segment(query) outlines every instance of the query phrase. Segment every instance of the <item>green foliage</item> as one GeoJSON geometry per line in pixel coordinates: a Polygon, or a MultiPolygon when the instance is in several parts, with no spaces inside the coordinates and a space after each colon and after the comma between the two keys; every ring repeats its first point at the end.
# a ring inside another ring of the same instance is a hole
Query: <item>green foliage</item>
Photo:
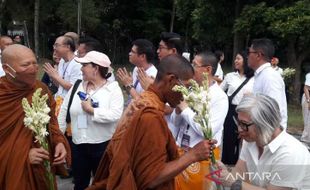
{"type": "Polygon", "coordinates": [[[309,31],[310,27],[310,4],[309,0],[301,0],[303,1],[298,1],[291,6],[285,5],[276,8],[272,7],[268,7],[265,2],[260,3],[255,5],[251,5],[245,6],[240,17],[236,21],[234,25],[234,32],[242,32],[248,34],[260,34],[268,31],[274,34],[274,35],[278,35],[282,38],[286,38],[291,35],[298,36],[310,35],[309,31]]]}
{"type": "MultiPolygon", "coordinates": [[[[68,0],[64,0],[60,1],[59,5],[56,11],[56,15],[60,18],[62,19],[63,23],[67,26],[69,30],[71,30],[75,31],[77,27],[77,3],[76,1],[68,0]]],[[[100,13],[93,0],[85,0],[83,1],[82,2],[82,27],[86,30],[94,30],[99,23],[100,23],[100,13]]]]}

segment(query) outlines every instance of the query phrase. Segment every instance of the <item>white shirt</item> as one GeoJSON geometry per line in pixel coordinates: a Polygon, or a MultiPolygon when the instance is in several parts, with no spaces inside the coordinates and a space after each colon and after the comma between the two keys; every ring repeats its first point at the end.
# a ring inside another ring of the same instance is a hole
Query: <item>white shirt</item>
{"type": "MultiPolygon", "coordinates": [[[[246,79],[247,78],[243,75],[242,77],[239,73],[240,72],[231,72],[226,75],[223,81],[220,85],[220,86],[225,92],[227,89],[227,95],[230,96],[234,93],[237,89],[246,79]]],[[[253,92],[254,78],[253,76],[240,90],[235,96],[232,101],[232,104],[237,105],[238,105],[245,94],[249,94],[253,92]]]]}
{"type": "Polygon", "coordinates": [[[0,77],[5,76],[5,73],[2,66],[1,57],[0,58],[0,77]]]}
{"type": "Polygon", "coordinates": [[[258,158],[259,153],[258,148],[255,142],[249,142],[243,141],[243,143],[240,155],[240,159],[246,162],[247,172],[250,172],[252,180],[250,179],[251,183],[257,186],[262,187],[266,187],[269,183],[275,186],[285,187],[289,187],[302,190],[310,189],[310,155],[306,147],[300,143],[297,139],[283,131],[274,139],[267,145],[265,146],[262,154],[260,158],[258,158]],[[267,175],[271,176],[268,179],[267,175]]]}
{"type": "Polygon", "coordinates": [[[258,94],[258,93],[266,95],[276,100],[279,106],[281,115],[281,125],[285,130],[287,127],[287,106],[285,90],[285,85],[283,79],[280,74],[273,69],[270,64],[271,63],[266,63],[262,65],[255,71],[255,79],[253,88],[253,92],[254,94],[258,94]]]}
{"type": "MultiPolygon", "coordinates": [[[[209,89],[210,105],[210,122],[212,129],[213,135],[213,139],[217,140],[216,146],[220,146],[222,141],[223,126],[228,110],[228,100],[227,96],[223,90],[219,87],[217,83],[212,84],[209,89]]],[[[189,146],[192,147],[201,141],[205,139],[200,125],[194,121],[195,112],[188,107],[182,111],[179,115],[173,112],[170,118],[174,125],[175,129],[170,129],[175,136],[176,141],[177,145],[181,146],[182,139],[184,134],[190,135],[190,141],[189,146]],[[187,129],[188,125],[191,126],[187,129]]]]}
{"type": "Polygon", "coordinates": [[[307,75],[306,73],[305,81],[305,85],[310,86],[310,73],[308,73],[307,75]]]}
{"type": "MultiPolygon", "coordinates": [[[[76,93],[73,98],[72,104],[70,110],[72,133],[72,139],[75,144],[88,143],[95,144],[103,142],[110,140],[115,130],[117,121],[118,121],[122,114],[124,101],[122,91],[118,84],[115,80],[114,82],[108,82],[104,86],[95,91],[89,94],[94,101],[99,102],[99,107],[94,109],[94,115],[91,115],[83,111],[81,105],[81,101],[77,93],[80,91],[85,92],[82,82],[79,86],[76,93]]],[[[71,88],[66,96],[62,105],[60,111],[58,118],[59,125],[62,132],[64,133],[66,129],[66,117],[69,99],[71,94],[72,88],[71,88]]],[[[84,82],[83,81],[84,85],[88,82],[84,82]]]]}
{"type": "MultiPolygon", "coordinates": [[[[72,60],[68,62],[64,62],[64,59],[61,59],[59,63],[58,69],[58,73],[65,81],[69,82],[73,85],[78,79],[82,79],[82,74],[81,69],[82,65],[79,63],[77,63],[73,58],[72,60]]],[[[57,93],[56,92],[55,97],[58,96],[64,98],[68,92],[68,90],[66,90],[60,85],[59,85],[57,93]]]]}
{"type": "Polygon", "coordinates": [[[283,72],[283,69],[277,66],[272,68],[276,71],[282,76],[283,72]]]}
{"type": "Polygon", "coordinates": [[[218,63],[217,69],[214,75],[215,76],[221,79],[222,81],[223,79],[223,74],[224,76],[222,68],[220,63],[218,63]]]}
{"type": "MultiPolygon", "coordinates": [[[[141,85],[139,81],[138,80],[138,67],[135,67],[133,71],[132,78],[133,76],[133,85],[138,94],[142,93],[144,90],[141,85]]],[[[153,65],[152,65],[146,70],[145,71],[146,75],[149,76],[153,77],[155,78],[157,74],[157,70],[155,66],[153,65]]]]}

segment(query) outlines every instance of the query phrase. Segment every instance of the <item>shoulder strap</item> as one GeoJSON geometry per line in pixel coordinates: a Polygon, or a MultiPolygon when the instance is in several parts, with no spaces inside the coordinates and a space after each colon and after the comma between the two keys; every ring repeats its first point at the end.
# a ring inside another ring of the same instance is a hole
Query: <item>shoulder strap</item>
{"type": "Polygon", "coordinates": [[[70,109],[74,95],[78,87],[82,80],[80,79],[78,79],[74,84],[73,88],[71,92],[70,98],[68,104],[66,119],[67,124],[68,123],[71,123],[70,109]]]}
{"type": "Polygon", "coordinates": [[[235,97],[235,96],[242,88],[251,78],[246,78],[246,80],[235,90],[231,96],[228,96],[229,100],[229,103],[231,103],[233,98],[235,97]]]}

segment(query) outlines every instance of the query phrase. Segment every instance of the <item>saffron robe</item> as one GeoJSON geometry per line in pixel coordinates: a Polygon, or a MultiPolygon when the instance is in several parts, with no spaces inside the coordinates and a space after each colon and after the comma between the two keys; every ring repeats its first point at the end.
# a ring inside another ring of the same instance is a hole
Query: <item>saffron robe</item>
{"type": "MultiPolygon", "coordinates": [[[[55,102],[47,86],[42,83],[43,82],[36,81],[35,86],[31,88],[30,87],[18,88],[10,82],[3,76],[0,80],[0,189],[5,190],[44,190],[48,189],[47,184],[48,184],[45,178],[45,169],[43,164],[30,164],[28,156],[31,148],[40,146],[34,142],[35,140],[32,131],[24,126],[24,121],[25,114],[22,105],[22,98],[27,98],[28,102],[31,102],[32,97],[37,88],[42,88],[41,95],[48,94],[48,105],[51,109],[50,116],[51,117],[49,125],[47,126],[49,134],[48,138],[50,158],[51,164],[53,160],[55,146],[59,143],[63,143],[69,156],[70,150],[68,143],[59,129],[58,123],[55,114],[55,102]]],[[[64,171],[63,166],[52,167],[52,171],[60,170],[64,171]]],[[[66,162],[70,162],[71,159],[68,157],[66,162]]],[[[57,189],[56,182],[55,183],[55,189],[57,189]]]]}
{"type": "MultiPolygon", "coordinates": [[[[141,94],[139,99],[132,101],[125,111],[119,122],[116,130],[101,161],[91,187],[86,190],[97,190],[101,189],[116,190],[145,190],[150,183],[157,177],[167,162],[171,161],[176,159],[178,154],[176,144],[164,118],[164,109],[165,105],[162,98],[152,85],[149,89],[141,94]]],[[[153,189],[170,190],[174,189],[174,178],[159,185],[153,189]]]]}

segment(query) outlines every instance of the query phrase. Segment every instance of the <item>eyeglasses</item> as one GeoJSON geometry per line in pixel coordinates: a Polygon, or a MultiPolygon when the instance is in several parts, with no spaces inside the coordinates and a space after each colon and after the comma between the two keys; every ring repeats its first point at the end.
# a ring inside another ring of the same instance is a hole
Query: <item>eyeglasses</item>
{"type": "Polygon", "coordinates": [[[248,51],[247,54],[249,55],[251,53],[260,53],[256,51],[248,51]]]}
{"type": "Polygon", "coordinates": [[[202,65],[192,64],[192,67],[196,68],[205,67],[208,65],[202,65]]]}
{"type": "Polygon", "coordinates": [[[159,45],[158,50],[161,51],[164,49],[171,49],[169,48],[164,46],[160,46],[159,45]]]}
{"type": "Polygon", "coordinates": [[[62,46],[67,46],[64,44],[54,44],[53,47],[54,49],[59,47],[62,46]]]}
{"type": "Polygon", "coordinates": [[[233,116],[233,119],[236,125],[242,129],[244,131],[248,131],[248,129],[251,125],[255,125],[254,124],[253,122],[246,124],[248,123],[241,122],[238,118],[237,120],[235,116],[233,116]]]}

